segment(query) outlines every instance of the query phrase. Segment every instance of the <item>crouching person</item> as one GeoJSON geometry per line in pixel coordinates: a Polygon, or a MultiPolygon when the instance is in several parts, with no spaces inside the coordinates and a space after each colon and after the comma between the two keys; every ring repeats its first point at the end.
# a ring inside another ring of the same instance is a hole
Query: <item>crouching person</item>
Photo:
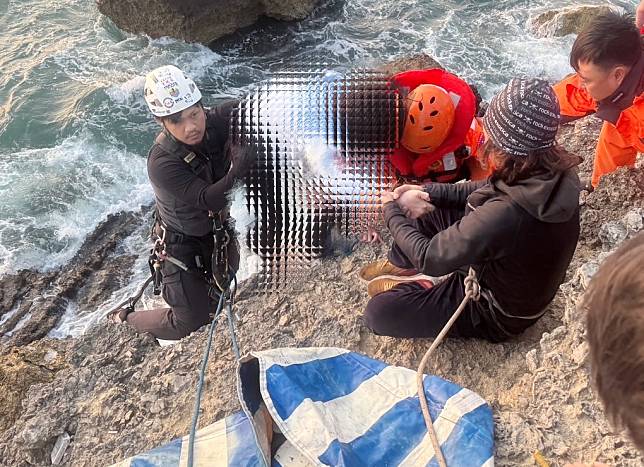
{"type": "Polygon", "coordinates": [[[228,213],[231,192],[237,180],[243,177],[256,159],[256,152],[249,147],[232,144],[229,140],[230,119],[234,101],[209,109],[203,107],[201,94],[195,83],[175,66],[163,66],[152,71],[146,77],[144,93],[149,109],[162,128],[150,150],[147,163],[148,173],[155,195],[157,214],[156,241],[161,243],[160,252],[165,259],[161,262],[162,284],[162,295],[168,306],[152,310],[133,311],[126,307],[115,312],[112,319],[118,322],[126,322],[142,332],[148,332],[160,339],[179,339],[208,323],[216,308],[219,291],[239,266],[239,252],[232,221],[228,213]],[[213,265],[213,254],[222,261],[213,265]],[[217,235],[214,235],[213,225],[217,227],[217,235]],[[216,243],[215,236],[223,240],[216,243]]]}
{"type": "Polygon", "coordinates": [[[579,179],[574,168],[581,160],[557,145],[555,140],[559,119],[559,105],[552,89],[545,81],[513,79],[505,89],[493,99],[483,122],[488,139],[481,151],[493,170],[489,180],[456,184],[432,183],[426,186],[404,185],[382,196],[383,215],[394,242],[387,259],[367,265],[361,271],[361,277],[369,282],[370,300],[365,311],[367,325],[377,334],[399,337],[432,337],[437,335],[453,314],[465,296],[463,281],[471,265],[474,269],[481,287],[481,300],[470,302],[453,326],[449,335],[455,337],[478,337],[498,342],[520,333],[540,318],[555,295],[573,255],[579,235],[579,179]]]}

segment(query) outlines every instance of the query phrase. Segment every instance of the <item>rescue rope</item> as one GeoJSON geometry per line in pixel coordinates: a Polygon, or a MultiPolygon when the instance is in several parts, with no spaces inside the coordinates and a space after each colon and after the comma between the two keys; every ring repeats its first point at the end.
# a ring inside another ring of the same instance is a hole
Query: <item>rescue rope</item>
{"type": "Polygon", "coordinates": [[[480,297],[480,290],[478,281],[474,269],[470,266],[468,276],[464,279],[465,295],[461,303],[452,316],[435,339],[421,360],[416,375],[418,395],[420,402],[423,415],[432,444],[436,458],[440,467],[447,467],[432,420],[424,390],[424,371],[427,364],[434,351],[438,347],[470,300],[478,301],[480,297]]]}
{"type": "Polygon", "coordinates": [[[188,442],[188,452],[187,467],[193,467],[194,457],[194,445],[200,411],[200,407],[203,387],[205,380],[205,373],[211,349],[217,321],[222,311],[225,303],[230,334],[234,353],[237,360],[241,358],[238,344],[235,333],[232,308],[233,302],[237,287],[237,282],[236,275],[233,274],[232,279],[233,286],[231,291],[231,286],[220,292],[217,308],[213,317],[199,374],[199,378],[196,392],[195,405],[188,442]]]}

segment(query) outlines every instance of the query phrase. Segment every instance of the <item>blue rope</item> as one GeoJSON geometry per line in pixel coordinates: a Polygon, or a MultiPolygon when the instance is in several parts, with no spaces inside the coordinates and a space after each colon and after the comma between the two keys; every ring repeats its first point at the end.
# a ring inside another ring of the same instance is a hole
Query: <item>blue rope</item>
{"type": "Polygon", "coordinates": [[[205,373],[211,347],[218,317],[221,312],[225,298],[225,293],[221,293],[215,315],[212,321],[206,348],[202,362],[196,396],[194,413],[193,415],[189,438],[188,451],[188,467],[193,467],[194,448],[194,444],[197,424],[198,422],[203,385],[205,378],[205,373]]]}
{"type": "MultiPolygon", "coordinates": [[[[232,310],[232,300],[227,301],[227,317],[229,329],[230,334],[232,343],[233,351],[237,360],[240,360],[241,357],[238,343],[236,338],[234,326],[234,318],[232,310]]],[[[235,296],[236,289],[237,287],[236,276],[233,276],[234,282],[234,288],[231,297],[235,296]]]]}
{"type": "Polygon", "coordinates": [[[227,302],[227,317],[228,321],[229,329],[231,336],[233,351],[237,360],[241,359],[239,348],[235,334],[233,318],[231,302],[227,302]]]}
{"type": "Polygon", "coordinates": [[[238,343],[235,334],[232,309],[233,301],[237,287],[237,280],[234,274],[232,280],[234,284],[233,290],[230,294],[230,299],[226,301],[226,293],[230,291],[228,289],[220,293],[220,295],[216,311],[212,321],[208,339],[200,371],[194,410],[189,437],[187,467],[193,467],[194,455],[194,443],[196,435],[196,431],[199,415],[202,392],[205,379],[205,373],[218,317],[221,313],[225,301],[227,310],[226,310],[233,349],[236,359],[240,360],[240,353],[238,343]]]}

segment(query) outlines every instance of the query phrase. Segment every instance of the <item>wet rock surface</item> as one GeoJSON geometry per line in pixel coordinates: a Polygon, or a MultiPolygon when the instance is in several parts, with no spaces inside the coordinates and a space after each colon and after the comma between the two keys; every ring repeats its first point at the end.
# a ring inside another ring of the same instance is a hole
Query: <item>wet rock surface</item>
{"type": "Polygon", "coordinates": [[[420,53],[392,61],[380,68],[380,70],[390,76],[404,71],[413,70],[419,70],[433,68],[445,69],[436,59],[424,53],[420,53]]]}
{"type": "Polygon", "coordinates": [[[285,21],[303,20],[312,12],[319,0],[186,0],[179,2],[168,0],[97,0],[98,10],[110,18],[120,28],[131,33],[144,33],[154,38],[165,36],[175,37],[190,42],[208,43],[253,24],[262,16],[285,21]]]}
{"type": "Polygon", "coordinates": [[[44,337],[56,326],[72,299],[87,308],[98,307],[115,290],[126,284],[130,276],[135,257],[130,255],[124,255],[120,250],[121,242],[149,220],[149,208],[137,213],[121,213],[108,216],[84,242],[70,263],[57,270],[43,273],[29,270],[25,270],[0,278],[0,340],[8,345],[24,345],[44,337]]]}
{"type": "Polygon", "coordinates": [[[535,33],[542,37],[559,37],[571,34],[577,34],[594,18],[598,15],[612,10],[610,6],[582,5],[578,6],[547,11],[539,15],[530,21],[529,26],[535,33]]]}
{"type": "MultiPolygon", "coordinates": [[[[642,460],[630,442],[609,427],[589,382],[587,345],[584,340],[584,317],[577,305],[589,278],[603,260],[620,242],[642,229],[644,170],[640,167],[632,169],[623,168],[603,179],[597,190],[588,196],[582,209],[582,235],[568,274],[548,313],[522,336],[500,345],[481,341],[450,339],[439,347],[429,370],[481,394],[493,407],[496,419],[497,465],[534,465],[533,454],[538,449],[553,466],[572,461],[602,461],[621,466],[641,466],[642,460]]],[[[72,466],[107,465],[187,434],[192,414],[195,388],[206,337],[205,328],[172,346],[161,347],[149,336],[136,334],[129,326],[102,322],[78,339],[59,342],[66,362],[54,375],[39,376],[23,398],[14,423],[0,435],[0,460],[11,466],[48,465],[51,450],[57,438],[65,431],[72,436],[62,464],[72,466]]],[[[355,245],[352,254],[319,261],[303,279],[270,296],[254,296],[254,279],[244,282],[239,293],[237,331],[242,351],[289,346],[338,346],[358,351],[393,364],[415,369],[431,341],[423,339],[397,339],[375,336],[365,327],[361,314],[367,302],[366,287],[358,278],[360,265],[385,255],[386,246],[355,245]]],[[[224,317],[219,324],[208,369],[202,406],[201,427],[239,409],[234,381],[236,367],[224,317]]],[[[590,119],[563,128],[559,138],[569,148],[586,156],[592,155],[599,125],[590,119]]],[[[581,170],[588,176],[590,164],[587,160],[581,170]]]]}

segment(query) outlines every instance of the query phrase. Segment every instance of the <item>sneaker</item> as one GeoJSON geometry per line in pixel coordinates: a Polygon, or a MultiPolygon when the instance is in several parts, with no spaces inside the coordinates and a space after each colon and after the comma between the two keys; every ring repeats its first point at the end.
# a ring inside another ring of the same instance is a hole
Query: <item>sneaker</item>
{"type": "Polygon", "coordinates": [[[416,275],[406,277],[386,275],[380,276],[372,280],[368,284],[368,295],[372,297],[390,290],[399,285],[404,283],[417,282],[425,288],[431,288],[434,284],[431,277],[423,274],[414,274],[416,275]]]}
{"type": "Polygon", "coordinates": [[[414,269],[407,269],[398,267],[389,262],[386,258],[381,260],[377,260],[362,267],[359,273],[360,278],[366,281],[370,281],[380,276],[386,275],[393,276],[400,276],[404,277],[416,275],[419,273],[414,269]]]}

